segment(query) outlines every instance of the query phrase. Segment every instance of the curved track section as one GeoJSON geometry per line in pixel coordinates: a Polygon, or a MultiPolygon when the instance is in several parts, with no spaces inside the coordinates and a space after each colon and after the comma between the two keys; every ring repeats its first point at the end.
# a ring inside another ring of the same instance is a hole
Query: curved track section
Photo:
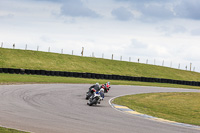
{"type": "Polygon", "coordinates": [[[100,105],[94,106],[87,106],[87,100],[85,100],[85,94],[88,89],[90,85],[86,84],[82,85],[70,84],[38,84],[34,85],[0,85],[0,125],[7,127],[38,133],[86,133],[90,132],[101,133],[131,133],[153,133],[157,132],[162,133],[199,133],[199,130],[173,125],[168,124],[150,120],[136,116],[132,115],[125,114],[115,110],[109,105],[108,101],[113,97],[120,95],[159,92],[200,92],[199,90],[183,89],[168,88],[150,87],[128,86],[112,86],[111,90],[106,96],[100,105]]]}

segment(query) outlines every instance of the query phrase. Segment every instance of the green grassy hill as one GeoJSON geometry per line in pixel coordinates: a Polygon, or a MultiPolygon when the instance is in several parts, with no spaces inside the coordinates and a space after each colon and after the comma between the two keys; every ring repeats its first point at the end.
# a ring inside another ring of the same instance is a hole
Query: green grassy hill
{"type": "Polygon", "coordinates": [[[143,64],[130,62],[120,61],[105,59],[87,57],[83,57],[63,54],[52,53],[36,51],[24,50],[19,50],[0,48],[0,68],[22,68],[26,69],[47,70],[62,71],[83,72],[87,72],[105,74],[113,74],[129,76],[147,77],[160,78],[174,79],[178,80],[199,81],[200,81],[200,73],[181,70],[166,67],[143,64]]]}

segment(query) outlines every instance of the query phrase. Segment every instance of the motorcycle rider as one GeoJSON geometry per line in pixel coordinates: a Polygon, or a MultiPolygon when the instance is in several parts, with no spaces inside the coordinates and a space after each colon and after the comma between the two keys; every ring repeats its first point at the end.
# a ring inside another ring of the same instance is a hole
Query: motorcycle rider
{"type": "Polygon", "coordinates": [[[99,83],[96,83],[95,85],[92,86],[89,89],[91,91],[92,88],[94,88],[96,90],[96,93],[100,93],[100,96],[101,96],[101,100],[103,100],[104,97],[104,92],[100,91],[101,88],[100,86],[99,83]],[[99,91],[100,91],[100,92],[99,91]]]}
{"type": "Polygon", "coordinates": [[[110,84],[110,82],[107,82],[105,85],[105,86],[110,87],[111,87],[110,84]]]}
{"type": "Polygon", "coordinates": [[[91,86],[89,89],[90,92],[93,87],[96,91],[99,91],[100,90],[99,83],[95,83],[97,84],[91,86]]]}
{"type": "Polygon", "coordinates": [[[104,88],[105,92],[107,93],[111,87],[110,82],[108,82],[100,87],[104,88]]]}
{"type": "Polygon", "coordinates": [[[98,93],[99,92],[101,88],[99,87],[99,83],[95,83],[97,84],[91,86],[89,89],[89,90],[86,94],[86,100],[90,99],[89,98],[93,93],[94,92],[98,93]]]}

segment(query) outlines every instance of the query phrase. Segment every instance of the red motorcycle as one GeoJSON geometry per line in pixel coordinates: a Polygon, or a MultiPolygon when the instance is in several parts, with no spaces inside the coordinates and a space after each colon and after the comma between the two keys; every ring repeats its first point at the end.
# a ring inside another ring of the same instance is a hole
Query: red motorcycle
{"type": "Polygon", "coordinates": [[[108,93],[108,91],[109,91],[111,87],[110,84],[106,83],[107,84],[102,84],[101,88],[105,89],[104,90],[104,93],[108,93]]]}

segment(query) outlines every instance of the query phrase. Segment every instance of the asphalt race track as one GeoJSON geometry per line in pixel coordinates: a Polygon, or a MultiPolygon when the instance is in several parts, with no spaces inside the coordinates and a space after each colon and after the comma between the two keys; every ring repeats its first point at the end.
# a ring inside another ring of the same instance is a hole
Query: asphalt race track
{"type": "Polygon", "coordinates": [[[196,129],[174,125],[169,124],[151,120],[133,115],[123,113],[114,109],[110,106],[108,101],[113,97],[121,95],[131,94],[158,92],[200,92],[200,90],[183,89],[167,88],[151,87],[129,86],[116,86],[112,85],[111,91],[105,95],[104,101],[102,101],[100,105],[90,107],[86,104],[88,100],[85,100],[85,94],[88,89],[90,85],[86,84],[83,85],[79,84],[33,84],[29,85],[0,85],[0,125],[6,127],[12,128],[38,133],[87,133],[91,132],[98,133],[199,133],[200,131],[196,129]]]}

